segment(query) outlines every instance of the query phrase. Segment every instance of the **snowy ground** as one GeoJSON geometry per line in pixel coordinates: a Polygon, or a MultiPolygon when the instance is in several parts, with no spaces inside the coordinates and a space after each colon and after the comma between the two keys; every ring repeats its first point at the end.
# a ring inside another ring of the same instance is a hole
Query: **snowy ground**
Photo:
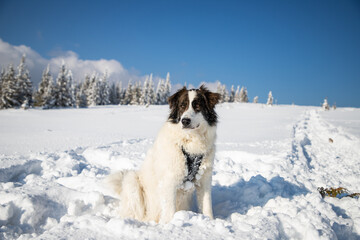
{"type": "Polygon", "coordinates": [[[176,213],[170,224],[145,223],[118,217],[116,210],[122,206],[102,180],[111,172],[123,169],[135,169],[140,166],[168,112],[167,106],[134,107],[128,106],[54,110],[6,110],[0,111],[0,239],[88,239],[284,239],[360,239],[360,200],[351,198],[321,198],[317,187],[345,187],[353,192],[360,192],[360,109],[340,108],[327,112],[315,107],[283,106],[266,107],[260,104],[224,104],[217,107],[220,120],[218,131],[217,149],[213,177],[213,207],[216,220],[211,220],[201,214],[183,211],[176,213]]]}

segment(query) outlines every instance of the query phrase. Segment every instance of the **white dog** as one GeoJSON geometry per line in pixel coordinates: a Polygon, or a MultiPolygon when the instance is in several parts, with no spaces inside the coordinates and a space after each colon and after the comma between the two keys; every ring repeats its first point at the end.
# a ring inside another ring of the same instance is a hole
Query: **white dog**
{"type": "Polygon", "coordinates": [[[203,86],[199,88],[187,90],[185,87],[178,91],[168,99],[171,111],[168,120],[161,129],[152,147],[148,152],[140,171],[123,171],[110,176],[109,181],[120,197],[121,203],[120,213],[122,217],[132,218],[142,221],[154,221],[162,223],[166,223],[170,221],[177,210],[190,210],[193,193],[195,189],[199,208],[202,213],[213,219],[211,192],[212,169],[214,160],[217,117],[214,109],[220,98],[219,94],[211,92],[203,86]]]}

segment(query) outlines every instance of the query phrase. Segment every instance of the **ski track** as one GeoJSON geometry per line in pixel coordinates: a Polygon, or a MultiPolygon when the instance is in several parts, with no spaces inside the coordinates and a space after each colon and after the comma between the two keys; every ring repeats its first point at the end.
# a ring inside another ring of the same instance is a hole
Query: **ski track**
{"type": "Polygon", "coordinates": [[[153,143],[153,139],[130,139],[96,147],[79,148],[63,152],[33,154],[29,157],[15,156],[0,156],[0,239],[56,239],[60,238],[71,239],[231,239],[360,239],[360,200],[351,198],[330,198],[322,199],[317,190],[318,187],[345,187],[354,192],[360,192],[360,142],[358,138],[327,122],[320,117],[319,110],[311,109],[305,111],[293,127],[291,137],[280,141],[267,141],[245,144],[218,142],[213,175],[213,207],[216,220],[211,220],[200,213],[181,211],[176,213],[171,222],[165,225],[139,222],[131,219],[122,219],[116,213],[121,204],[107,187],[103,179],[111,172],[124,169],[137,169],[141,165],[147,150],[153,143]],[[333,138],[333,143],[329,143],[329,138],[333,138]]]}

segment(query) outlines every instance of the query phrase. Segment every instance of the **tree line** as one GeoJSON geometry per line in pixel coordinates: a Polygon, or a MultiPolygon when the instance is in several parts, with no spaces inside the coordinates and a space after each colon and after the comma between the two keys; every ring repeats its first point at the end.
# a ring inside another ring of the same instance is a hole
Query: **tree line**
{"type": "Polygon", "coordinates": [[[22,56],[21,60],[16,72],[12,64],[9,65],[6,70],[2,69],[0,75],[0,109],[9,108],[20,108],[41,107],[45,109],[69,107],[76,107],[80,108],[84,107],[100,105],[118,104],[125,105],[131,104],[132,105],[158,105],[167,104],[167,99],[170,95],[171,87],[170,78],[170,74],[168,73],[165,80],[161,79],[158,83],[157,87],[155,88],[152,74],[145,79],[144,83],[137,82],[133,83],[129,81],[127,88],[122,88],[122,82],[114,83],[109,84],[107,72],[101,75],[94,73],[91,75],[86,75],[83,81],[79,83],[74,83],[71,70],[67,69],[64,61],[59,70],[56,80],[54,81],[48,65],[43,72],[42,77],[37,90],[34,90],[30,75],[25,63],[26,57],[22,56]]]}
{"type": "MultiPolygon", "coordinates": [[[[62,63],[55,82],[51,74],[49,64],[43,72],[41,80],[37,89],[34,89],[31,80],[30,75],[25,63],[26,59],[25,54],[21,59],[16,71],[11,63],[6,70],[2,69],[0,73],[0,109],[13,108],[21,108],[40,107],[44,109],[71,107],[76,107],[81,108],[90,106],[105,105],[160,105],[167,104],[167,99],[170,95],[171,90],[170,75],[168,72],[165,80],[161,79],[155,88],[152,74],[146,77],[144,83],[138,82],[134,83],[130,80],[126,88],[122,87],[122,82],[113,83],[109,84],[107,71],[100,76],[96,73],[85,76],[84,80],[79,83],[74,83],[71,70],[66,68],[65,62],[62,63]]],[[[218,82],[217,91],[221,96],[220,102],[249,102],[247,88],[238,86],[236,92],[233,85],[230,92],[226,91],[226,86],[218,82]]],[[[272,105],[274,100],[270,91],[268,98],[267,104],[272,105]]],[[[256,96],[252,102],[258,103],[258,97],[256,96]]]]}
{"type": "MultiPolygon", "coordinates": [[[[226,85],[222,85],[219,81],[217,87],[217,91],[221,96],[220,103],[227,102],[236,102],[247,103],[249,102],[247,89],[244,87],[237,86],[237,90],[235,92],[234,85],[231,86],[231,89],[229,93],[227,90],[226,85]]],[[[271,90],[268,95],[267,101],[266,105],[273,105],[274,99],[272,95],[272,94],[271,90]]],[[[259,97],[255,96],[253,100],[253,103],[259,103],[259,97]]]]}

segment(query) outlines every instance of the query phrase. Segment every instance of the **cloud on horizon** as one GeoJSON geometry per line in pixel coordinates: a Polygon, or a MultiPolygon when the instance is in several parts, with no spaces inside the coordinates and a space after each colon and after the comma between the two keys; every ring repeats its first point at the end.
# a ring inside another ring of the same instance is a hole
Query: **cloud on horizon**
{"type": "MultiPolygon", "coordinates": [[[[16,46],[9,43],[5,42],[0,37],[0,68],[6,69],[10,63],[16,68],[20,62],[22,55],[26,53],[26,64],[30,72],[32,83],[33,81],[33,86],[37,88],[41,80],[42,73],[49,63],[50,67],[50,70],[54,80],[56,80],[60,67],[64,60],[66,67],[72,71],[74,82],[80,82],[84,80],[86,74],[92,75],[94,72],[100,75],[102,75],[106,70],[108,74],[108,78],[110,82],[116,82],[121,81],[124,87],[126,87],[129,81],[136,82],[143,82],[150,75],[141,75],[136,73],[136,71],[130,71],[124,68],[122,64],[116,60],[113,59],[109,60],[104,59],[94,60],[84,60],[79,58],[78,54],[72,51],[57,51],[53,53],[53,57],[49,59],[44,58],[30,47],[23,45],[16,46]]],[[[201,86],[199,85],[204,84],[211,90],[215,92],[219,81],[213,82],[203,82],[197,86],[191,84],[187,84],[187,88],[195,88],[201,86]]],[[[172,83],[172,93],[185,85],[177,83],[172,83]]],[[[158,81],[165,79],[160,76],[153,76],[154,84],[156,88],[158,81]]]]}
{"type": "MultiPolygon", "coordinates": [[[[148,75],[142,76],[124,68],[122,64],[116,60],[113,59],[109,60],[105,59],[93,60],[84,60],[79,58],[78,54],[72,51],[60,52],[49,59],[44,58],[38,53],[29,47],[24,45],[15,46],[5,42],[0,37],[0,68],[6,68],[10,63],[15,67],[17,67],[23,54],[26,54],[26,64],[30,72],[31,80],[36,88],[41,80],[42,73],[48,64],[50,65],[50,71],[55,81],[63,60],[67,68],[71,70],[75,81],[82,82],[86,74],[90,75],[95,72],[101,75],[107,70],[109,81],[121,81],[125,87],[129,81],[136,82],[143,82],[148,75]]],[[[156,83],[162,78],[159,76],[154,76],[154,82],[156,83]]]]}

